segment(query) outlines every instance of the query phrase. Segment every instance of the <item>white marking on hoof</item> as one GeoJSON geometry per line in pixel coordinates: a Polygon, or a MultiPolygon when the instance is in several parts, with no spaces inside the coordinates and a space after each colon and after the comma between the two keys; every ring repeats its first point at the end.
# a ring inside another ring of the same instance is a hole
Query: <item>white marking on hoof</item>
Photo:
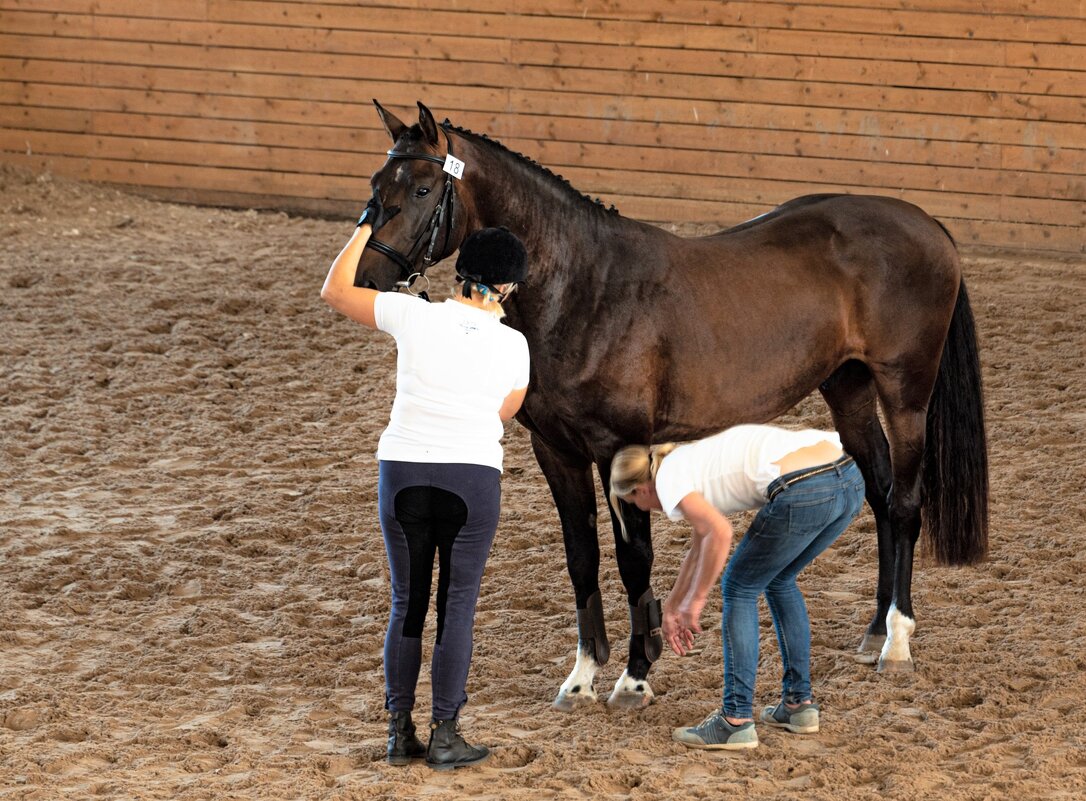
{"type": "Polygon", "coordinates": [[[887,615],[887,639],[883,646],[879,661],[879,672],[907,672],[913,670],[909,641],[910,637],[915,629],[915,621],[899,612],[895,605],[891,605],[887,615]]]}
{"type": "Polygon", "coordinates": [[[634,710],[646,707],[654,701],[654,694],[646,679],[634,679],[628,675],[628,671],[624,671],[622,675],[617,682],[612,693],[607,702],[610,707],[618,709],[634,710]]]}
{"type": "Polygon", "coordinates": [[[590,651],[583,646],[579,644],[574,669],[561,687],[553,705],[557,709],[561,711],[571,711],[575,708],[596,702],[598,698],[593,686],[594,679],[599,667],[590,651]]]}

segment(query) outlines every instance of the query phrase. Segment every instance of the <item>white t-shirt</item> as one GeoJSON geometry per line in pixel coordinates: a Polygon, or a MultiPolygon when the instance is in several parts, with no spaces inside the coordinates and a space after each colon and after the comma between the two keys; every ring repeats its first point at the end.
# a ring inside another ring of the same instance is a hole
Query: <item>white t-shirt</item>
{"type": "Polygon", "coordinates": [[[397,390],[388,426],[380,437],[376,458],[383,460],[430,463],[468,463],[502,468],[503,452],[500,441],[504,428],[498,412],[509,393],[529,385],[529,350],[523,334],[503,324],[494,314],[453,300],[431,304],[409,295],[382,293],[376,299],[374,309],[377,327],[393,336],[397,344],[397,390]]]}
{"type": "Polygon", "coordinates": [[[658,469],[655,483],[657,493],[666,515],[673,520],[684,519],[678,507],[680,501],[691,492],[698,492],[715,508],[723,514],[732,514],[761,507],[766,501],[766,489],[780,474],[779,466],[772,464],[791,452],[825,441],[841,447],[838,433],[810,429],[795,431],[764,425],[740,425],[699,441],[682,445],[665,456],[658,469]]]}

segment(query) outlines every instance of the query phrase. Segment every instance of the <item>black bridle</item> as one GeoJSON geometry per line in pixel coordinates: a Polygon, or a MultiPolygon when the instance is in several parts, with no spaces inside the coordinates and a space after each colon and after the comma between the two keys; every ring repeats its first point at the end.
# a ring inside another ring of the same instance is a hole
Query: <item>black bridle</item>
{"type": "MultiPolygon", "coordinates": [[[[406,255],[372,236],[367,241],[365,247],[374,249],[397,264],[402,270],[401,280],[396,283],[396,289],[410,287],[413,278],[425,276],[425,272],[434,262],[434,252],[439,232],[444,225],[445,233],[441,253],[447,252],[453,224],[456,194],[453,185],[453,176],[446,171],[444,185],[440,199],[431,216],[429,223],[419,234],[406,255]],[[419,253],[425,244],[426,248],[421,269],[415,269],[419,253]]],[[[444,166],[446,158],[425,153],[413,153],[390,150],[386,154],[391,158],[425,160],[444,166]]],[[[446,139],[448,155],[454,154],[447,130],[443,124],[442,129],[446,139]]],[[[387,223],[398,210],[381,223],[387,223]]]]}

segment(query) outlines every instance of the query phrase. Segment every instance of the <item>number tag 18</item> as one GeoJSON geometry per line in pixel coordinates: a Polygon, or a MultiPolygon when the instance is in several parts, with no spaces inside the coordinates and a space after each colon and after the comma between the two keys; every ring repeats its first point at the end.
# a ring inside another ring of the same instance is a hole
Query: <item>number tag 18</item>
{"type": "Polygon", "coordinates": [[[450,154],[447,154],[445,162],[443,166],[443,170],[455,178],[460,179],[463,177],[465,163],[450,154]]]}

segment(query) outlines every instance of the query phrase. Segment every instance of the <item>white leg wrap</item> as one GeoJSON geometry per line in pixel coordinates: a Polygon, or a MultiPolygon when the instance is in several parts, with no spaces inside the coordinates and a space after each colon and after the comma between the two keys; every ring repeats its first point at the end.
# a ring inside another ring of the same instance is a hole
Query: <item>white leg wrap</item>
{"type": "Polygon", "coordinates": [[[911,636],[915,629],[915,621],[899,612],[895,605],[891,605],[887,615],[887,637],[880,656],[880,662],[911,662],[911,655],[909,641],[911,636]]]}
{"type": "Polygon", "coordinates": [[[626,708],[639,708],[647,706],[654,700],[654,694],[647,680],[643,679],[635,679],[629,676],[628,671],[624,671],[618,680],[611,695],[608,700],[608,705],[626,708]]]}
{"type": "Polygon", "coordinates": [[[557,709],[568,710],[582,704],[598,701],[593,685],[599,667],[594,658],[591,651],[579,645],[574,669],[561,687],[554,704],[557,709]]]}

